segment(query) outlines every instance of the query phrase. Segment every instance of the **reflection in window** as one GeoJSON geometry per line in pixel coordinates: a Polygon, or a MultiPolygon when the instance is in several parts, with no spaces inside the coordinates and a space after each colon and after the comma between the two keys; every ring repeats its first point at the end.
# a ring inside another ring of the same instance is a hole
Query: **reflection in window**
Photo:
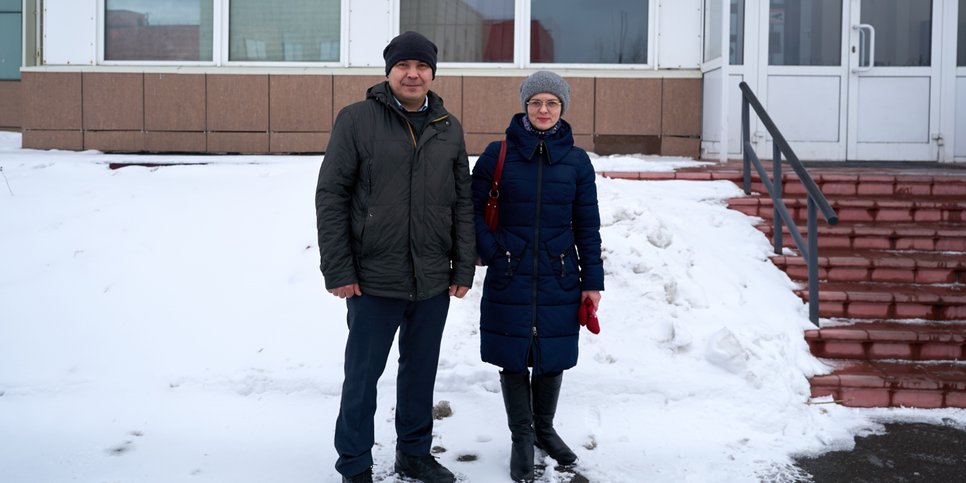
{"type": "Polygon", "coordinates": [[[22,61],[22,26],[21,3],[8,0],[0,3],[0,80],[19,80],[22,61]]]}
{"type": "MultiPolygon", "coordinates": [[[[705,0],[705,32],[704,55],[703,60],[707,62],[719,58],[721,54],[721,19],[722,3],[718,0],[705,0]]],[[[745,26],[744,22],[745,16],[745,0],[730,0],[730,46],[729,65],[743,65],[744,38],[745,26]]]]}
{"type": "Polygon", "coordinates": [[[341,0],[280,0],[269,2],[261,0],[231,0],[229,9],[229,61],[319,62],[335,62],[340,60],[341,0]]]}
{"type": "MultiPolygon", "coordinates": [[[[874,54],[875,66],[931,66],[932,1],[886,0],[861,0],[861,13],[862,23],[872,25],[875,30],[875,49],[874,54]]],[[[867,58],[869,51],[862,52],[867,58]]]]}
{"type": "Polygon", "coordinates": [[[966,66],[966,0],[959,0],[958,17],[958,27],[957,50],[957,66],[961,67],[966,66]]]}
{"type": "Polygon", "coordinates": [[[168,0],[164,2],[153,0],[105,0],[105,60],[207,61],[212,61],[213,0],[168,0]]]}
{"type": "Polygon", "coordinates": [[[842,0],[771,0],[769,16],[769,65],[784,65],[833,66],[841,65],[842,9],[842,0]]]}
{"type": "Polygon", "coordinates": [[[593,2],[578,0],[532,0],[531,39],[531,63],[639,64],[647,64],[648,34],[648,0],[600,0],[593,2]]]}
{"type": "Polygon", "coordinates": [[[512,62],[514,46],[514,0],[400,0],[400,32],[415,31],[422,33],[435,43],[439,49],[438,60],[444,62],[512,62]]]}

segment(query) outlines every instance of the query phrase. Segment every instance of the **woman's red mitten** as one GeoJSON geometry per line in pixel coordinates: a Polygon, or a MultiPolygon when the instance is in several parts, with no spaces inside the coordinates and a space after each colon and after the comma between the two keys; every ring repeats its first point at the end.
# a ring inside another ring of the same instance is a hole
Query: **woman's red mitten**
{"type": "Polygon", "coordinates": [[[599,334],[600,330],[599,322],[593,302],[590,298],[585,298],[578,312],[578,320],[581,326],[585,326],[594,334],[599,334]]]}

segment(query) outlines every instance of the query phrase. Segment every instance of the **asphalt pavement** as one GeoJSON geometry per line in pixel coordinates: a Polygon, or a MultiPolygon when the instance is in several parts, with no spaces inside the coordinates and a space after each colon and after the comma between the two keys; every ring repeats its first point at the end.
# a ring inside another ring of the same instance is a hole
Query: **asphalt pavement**
{"type": "Polygon", "coordinates": [[[813,459],[796,459],[797,466],[811,476],[814,483],[857,483],[912,482],[961,483],[966,481],[966,431],[952,426],[911,423],[885,424],[886,433],[856,438],[856,445],[853,450],[830,452],[813,459]]]}

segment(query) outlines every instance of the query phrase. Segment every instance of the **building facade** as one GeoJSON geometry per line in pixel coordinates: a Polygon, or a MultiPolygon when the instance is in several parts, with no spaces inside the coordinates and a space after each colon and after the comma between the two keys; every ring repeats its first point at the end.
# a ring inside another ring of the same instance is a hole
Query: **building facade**
{"type": "MultiPolygon", "coordinates": [[[[384,78],[382,49],[395,34],[411,29],[425,34],[440,46],[439,76],[433,87],[464,124],[469,151],[475,154],[502,134],[510,115],[520,110],[517,92],[521,79],[535,70],[550,68],[571,82],[574,102],[567,115],[580,146],[599,153],[641,153],[713,158],[740,157],[740,96],[737,86],[743,80],[753,88],[802,159],[966,162],[966,0],[409,0],[167,0],[0,0],[0,129],[22,130],[24,147],[129,152],[302,153],[323,152],[334,117],[343,106],[363,98],[366,88],[384,78]]],[[[751,137],[759,153],[771,153],[765,129],[754,120],[751,137]]]]}

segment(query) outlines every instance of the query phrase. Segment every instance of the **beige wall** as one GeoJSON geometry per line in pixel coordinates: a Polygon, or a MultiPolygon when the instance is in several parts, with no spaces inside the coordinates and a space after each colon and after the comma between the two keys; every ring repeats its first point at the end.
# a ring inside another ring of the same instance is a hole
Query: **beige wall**
{"type": "MultiPolygon", "coordinates": [[[[378,76],[315,75],[25,72],[15,88],[0,83],[0,102],[10,96],[21,103],[24,148],[81,150],[92,149],[110,152],[307,153],[324,152],[335,116],[342,107],[363,98],[367,88],[385,78],[378,76]]],[[[564,117],[572,124],[577,145],[600,154],[629,153],[699,156],[701,119],[701,79],[692,78],[659,78],[636,79],[569,77],[572,104],[564,117]]],[[[463,123],[469,154],[479,154],[489,142],[501,138],[511,115],[521,110],[518,92],[522,77],[438,76],[432,88],[444,98],[447,108],[463,123]]],[[[18,117],[0,110],[0,125],[18,117]]]]}

